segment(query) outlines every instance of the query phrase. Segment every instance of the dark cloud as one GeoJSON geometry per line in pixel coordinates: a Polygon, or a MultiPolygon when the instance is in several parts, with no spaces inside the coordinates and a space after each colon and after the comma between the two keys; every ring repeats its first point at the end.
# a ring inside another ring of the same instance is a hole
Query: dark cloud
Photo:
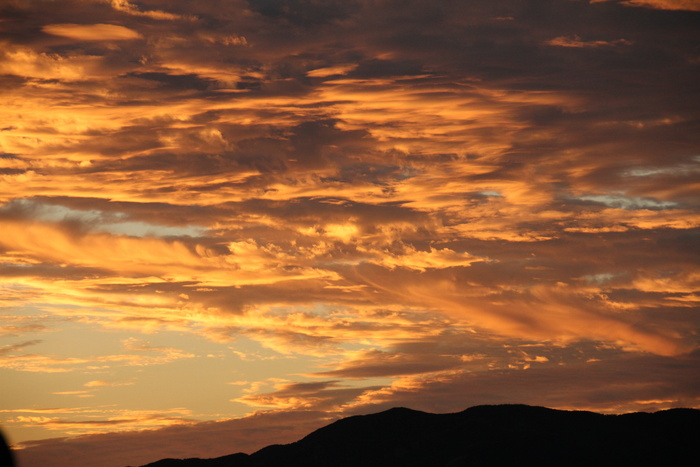
{"type": "Polygon", "coordinates": [[[353,0],[347,1],[332,0],[328,1],[308,0],[284,0],[280,1],[268,0],[247,0],[252,10],[272,19],[276,20],[288,21],[293,24],[305,27],[312,27],[344,19],[359,9],[359,2],[353,0]]]}
{"type": "Polygon", "coordinates": [[[156,431],[135,433],[111,433],[71,439],[62,439],[62,443],[36,441],[15,453],[21,462],[30,465],[52,462],[69,462],[79,456],[85,466],[96,467],[110,462],[114,465],[141,464],[152,462],[169,456],[210,458],[228,455],[234,451],[251,453],[270,444],[283,444],[299,439],[315,429],[319,428],[329,421],[328,415],[323,412],[313,411],[291,411],[285,412],[255,414],[243,419],[199,424],[194,426],[178,426],[156,431]],[[132,446],[125,455],[124,445],[132,446]],[[153,437],[144,438],[143,434],[149,434],[153,437]],[[162,448],[153,450],[157,445],[162,448]],[[234,439],[235,445],[231,444],[234,439]]]}
{"type": "Polygon", "coordinates": [[[419,211],[397,204],[373,204],[357,202],[341,198],[317,197],[319,198],[298,198],[279,202],[259,199],[248,200],[240,205],[243,210],[253,213],[265,214],[294,223],[298,223],[302,225],[311,225],[328,222],[342,222],[350,218],[355,219],[369,230],[382,224],[389,224],[401,222],[407,222],[417,225],[430,222],[428,217],[419,211]]]}
{"type": "Polygon", "coordinates": [[[693,374],[697,368],[697,356],[688,356],[669,365],[669,361],[659,357],[636,357],[618,358],[602,362],[592,362],[561,366],[554,368],[530,368],[526,370],[501,370],[480,374],[462,372],[433,379],[427,378],[417,381],[407,390],[400,389],[387,396],[387,401],[372,408],[378,409],[396,406],[410,406],[422,410],[436,412],[450,412],[459,411],[460,407],[483,404],[520,403],[543,406],[559,406],[563,404],[570,409],[612,411],[654,410],[660,400],[666,400],[676,407],[692,406],[696,403],[699,380],[693,374]],[[517,388],[517,393],[513,394],[510,388],[517,388]]]}
{"type": "Polygon", "coordinates": [[[156,83],[158,87],[165,91],[186,91],[190,90],[197,91],[203,91],[211,88],[215,81],[211,80],[203,79],[194,74],[175,75],[161,72],[132,72],[126,76],[134,77],[156,83]]]}
{"type": "Polygon", "coordinates": [[[42,342],[41,340],[32,340],[16,344],[8,345],[0,347],[0,356],[3,356],[7,354],[10,354],[25,347],[26,347],[38,344],[42,342]]]}

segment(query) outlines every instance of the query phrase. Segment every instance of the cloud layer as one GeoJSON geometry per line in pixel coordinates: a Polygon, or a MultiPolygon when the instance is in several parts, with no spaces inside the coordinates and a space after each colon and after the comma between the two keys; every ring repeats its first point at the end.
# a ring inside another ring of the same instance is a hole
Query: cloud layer
{"type": "MultiPolygon", "coordinates": [[[[436,411],[460,410],[475,403],[521,402],[610,412],[698,405],[697,368],[699,282],[698,251],[700,148],[698,121],[698,11],[690,1],[483,2],[254,0],[191,2],[179,1],[67,0],[60,7],[38,0],[4,2],[0,35],[0,232],[0,370],[10,386],[2,421],[14,443],[50,438],[27,444],[21,456],[55,455],[53,437],[94,434],[79,443],[110,443],[110,432],[162,428],[147,435],[153,442],[182,430],[212,434],[211,448],[183,452],[182,457],[254,449],[258,440],[232,448],[223,441],[228,423],[259,427],[275,417],[301,417],[309,428],[339,416],[397,405],[436,411]]],[[[152,461],[169,454],[155,451],[121,464],[152,461]]],[[[292,441],[300,429],[278,438],[292,441]]]]}

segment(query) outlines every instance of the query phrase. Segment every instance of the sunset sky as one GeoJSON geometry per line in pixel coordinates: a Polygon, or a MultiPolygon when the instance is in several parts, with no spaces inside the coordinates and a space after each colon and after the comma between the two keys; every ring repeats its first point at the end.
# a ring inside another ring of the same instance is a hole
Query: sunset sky
{"type": "Polygon", "coordinates": [[[0,425],[25,466],[125,467],[169,457],[213,457],[292,441],[337,418],[403,406],[431,412],[456,412],[477,404],[519,403],[614,413],[700,405],[700,0],[132,0],[0,0],[0,425]]]}

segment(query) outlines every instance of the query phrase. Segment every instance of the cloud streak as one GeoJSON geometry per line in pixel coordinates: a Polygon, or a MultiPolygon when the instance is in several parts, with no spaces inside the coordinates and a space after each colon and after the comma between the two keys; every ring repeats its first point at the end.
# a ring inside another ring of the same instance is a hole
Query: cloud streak
{"type": "Polygon", "coordinates": [[[81,24],[64,23],[66,24],[51,24],[43,27],[42,31],[48,34],[84,41],[121,40],[127,40],[140,38],[141,36],[138,32],[122,26],[109,24],[79,25],[81,24]]]}

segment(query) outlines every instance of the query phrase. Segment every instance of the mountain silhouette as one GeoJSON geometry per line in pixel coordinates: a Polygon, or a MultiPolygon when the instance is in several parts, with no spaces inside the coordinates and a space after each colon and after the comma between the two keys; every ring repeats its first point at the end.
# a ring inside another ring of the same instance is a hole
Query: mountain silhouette
{"type": "Polygon", "coordinates": [[[297,442],[285,445],[271,445],[249,455],[242,453],[211,459],[164,459],[141,467],[371,467],[375,466],[390,467],[531,466],[589,466],[700,465],[700,409],[674,409],[651,413],[634,413],[618,415],[606,415],[583,411],[566,411],[522,405],[473,406],[463,412],[448,414],[432,414],[404,408],[395,408],[380,413],[345,418],[317,430],[297,442]]]}

